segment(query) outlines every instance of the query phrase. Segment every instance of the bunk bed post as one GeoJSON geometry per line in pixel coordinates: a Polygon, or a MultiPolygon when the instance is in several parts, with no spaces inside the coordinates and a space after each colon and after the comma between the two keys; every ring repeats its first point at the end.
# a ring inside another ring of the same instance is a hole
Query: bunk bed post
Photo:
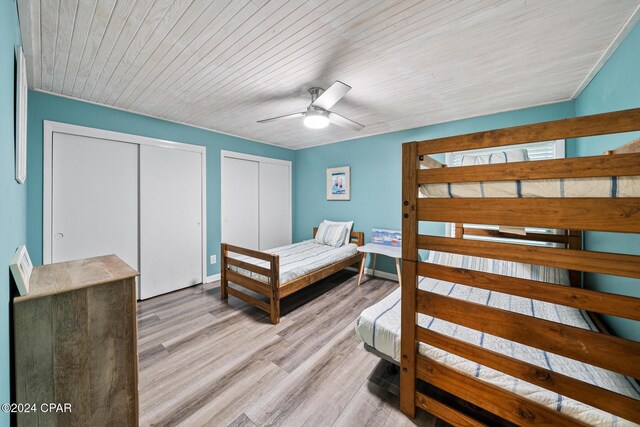
{"type": "Polygon", "coordinates": [[[417,176],[418,161],[417,156],[417,148],[415,143],[404,143],[402,147],[402,210],[403,214],[402,225],[403,244],[402,249],[402,280],[403,284],[401,294],[401,358],[400,389],[400,410],[412,419],[415,415],[416,363],[416,335],[417,313],[416,309],[417,265],[417,252],[416,237],[418,232],[417,211],[416,200],[418,195],[417,176]]]}
{"type": "Polygon", "coordinates": [[[224,300],[228,299],[228,294],[227,289],[228,285],[228,281],[226,277],[227,263],[227,257],[228,253],[227,248],[227,244],[222,242],[221,247],[221,284],[220,288],[221,292],[221,299],[224,300]]]}
{"type": "Polygon", "coordinates": [[[455,233],[454,237],[460,239],[462,239],[464,235],[464,228],[463,223],[455,223],[455,233]]]}
{"type": "Polygon", "coordinates": [[[274,255],[270,262],[271,266],[271,273],[270,282],[271,286],[270,305],[270,319],[272,324],[278,324],[280,319],[280,294],[279,290],[280,286],[279,279],[279,255],[274,255]]]}

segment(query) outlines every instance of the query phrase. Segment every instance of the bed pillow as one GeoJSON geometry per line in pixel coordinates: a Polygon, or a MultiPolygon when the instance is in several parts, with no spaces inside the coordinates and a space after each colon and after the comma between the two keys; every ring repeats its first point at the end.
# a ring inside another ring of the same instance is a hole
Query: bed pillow
{"type": "Polygon", "coordinates": [[[353,221],[341,222],[325,220],[322,222],[325,223],[332,225],[342,225],[346,227],[347,231],[344,239],[344,243],[345,245],[350,243],[351,233],[353,225],[353,221]]]}
{"type": "Polygon", "coordinates": [[[487,164],[506,163],[529,161],[528,153],[526,149],[511,149],[513,150],[508,150],[481,155],[463,155],[461,161],[461,166],[466,166],[487,164]]]}
{"type": "Polygon", "coordinates": [[[319,225],[315,238],[316,242],[321,244],[330,246],[335,247],[339,247],[344,245],[344,241],[347,230],[346,226],[342,224],[328,224],[324,222],[319,225]]]}

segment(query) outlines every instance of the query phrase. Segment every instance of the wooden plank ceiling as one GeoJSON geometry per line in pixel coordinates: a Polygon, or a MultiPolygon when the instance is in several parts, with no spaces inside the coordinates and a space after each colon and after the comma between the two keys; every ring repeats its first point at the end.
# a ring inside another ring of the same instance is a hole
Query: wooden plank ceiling
{"type": "Polygon", "coordinates": [[[582,88],[623,35],[637,20],[640,0],[471,0],[460,1],[304,0],[18,0],[30,88],[68,96],[292,148],[298,148],[571,99],[582,88]],[[257,120],[304,110],[311,100],[306,90],[313,86],[327,87],[338,79],[354,87],[332,110],[367,126],[360,133],[333,126],[320,130],[307,130],[299,119],[258,125],[257,120]]]}

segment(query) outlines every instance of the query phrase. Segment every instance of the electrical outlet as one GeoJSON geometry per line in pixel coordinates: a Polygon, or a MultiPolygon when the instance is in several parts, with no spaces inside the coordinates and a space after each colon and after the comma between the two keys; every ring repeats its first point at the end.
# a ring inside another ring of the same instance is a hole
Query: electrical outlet
{"type": "Polygon", "coordinates": [[[217,256],[215,255],[211,255],[210,258],[210,264],[216,264],[217,262],[217,256]]]}

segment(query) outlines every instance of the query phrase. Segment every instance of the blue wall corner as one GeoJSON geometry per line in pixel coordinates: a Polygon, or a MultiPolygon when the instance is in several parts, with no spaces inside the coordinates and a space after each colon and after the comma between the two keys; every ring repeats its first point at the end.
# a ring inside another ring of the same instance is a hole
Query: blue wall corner
{"type": "MultiPolygon", "coordinates": [[[[637,24],[593,79],[575,101],[577,115],[581,116],[640,107],[640,24],[637,24]]],[[[587,232],[584,237],[584,247],[589,250],[609,252],[617,252],[640,255],[640,236],[633,234],[587,232]]],[[[635,132],[595,137],[575,139],[575,156],[597,155],[640,137],[640,132],[635,132]]],[[[585,274],[585,287],[606,292],[613,292],[640,297],[640,279],[624,278],[593,274],[585,274]]],[[[608,316],[605,319],[609,327],[619,336],[640,341],[640,325],[636,321],[608,316]]]]}
{"type": "MultiPolygon", "coordinates": [[[[11,293],[11,283],[8,265],[17,246],[26,243],[26,187],[32,178],[27,174],[27,184],[19,185],[15,180],[14,122],[14,85],[15,47],[21,43],[20,37],[16,2],[12,0],[0,1],[0,262],[4,268],[0,276],[0,403],[10,402],[10,386],[11,382],[10,365],[10,329],[9,312],[11,293]]],[[[0,411],[0,426],[9,426],[9,414],[0,411]]]]}

